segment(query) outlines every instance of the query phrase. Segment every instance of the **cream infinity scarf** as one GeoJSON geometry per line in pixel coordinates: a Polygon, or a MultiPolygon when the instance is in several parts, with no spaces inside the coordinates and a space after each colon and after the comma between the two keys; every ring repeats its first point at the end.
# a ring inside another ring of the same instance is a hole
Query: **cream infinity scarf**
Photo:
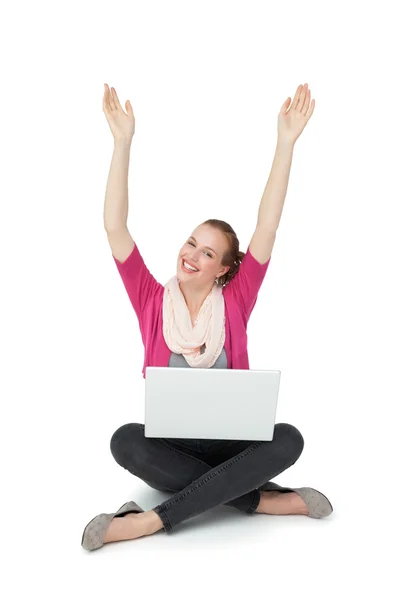
{"type": "Polygon", "coordinates": [[[191,367],[206,368],[213,366],[221,352],[225,341],[225,305],[222,288],[215,283],[210,293],[205,300],[200,310],[194,328],[192,324],[190,314],[185,299],[179,286],[178,277],[174,276],[165,284],[163,300],[163,334],[167,345],[172,352],[182,354],[191,367]],[[201,354],[200,349],[205,343],[205,352],[201,354]]]}

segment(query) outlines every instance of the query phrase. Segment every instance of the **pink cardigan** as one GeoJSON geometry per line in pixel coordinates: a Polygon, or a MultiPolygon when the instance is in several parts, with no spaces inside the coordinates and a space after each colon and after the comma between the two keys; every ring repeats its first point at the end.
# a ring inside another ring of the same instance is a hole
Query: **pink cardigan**
{"type": "MultiPolygon", "coordinates": [[[[162,322],[162,311],[164,286],[155,279],[147,267],[135,242],[135,247],[127,259],[122,263],[113,257],[132,305],[137,316],[144,346],[144,361],[142,372],[145,379],[146,366],[168,367],[171,351],[164,341],[162,322]]],[[[254,258],[248,247],[245,255],[234,278],[222,289],[225,303],[225,327],[226,335],[224,347],[227,355],[228,368],[237,369],[249,369],[249,363],[247,349],[247,324],[257,299],[258,292],[264,279],[270,260],[262,265],[254,258]]]]}

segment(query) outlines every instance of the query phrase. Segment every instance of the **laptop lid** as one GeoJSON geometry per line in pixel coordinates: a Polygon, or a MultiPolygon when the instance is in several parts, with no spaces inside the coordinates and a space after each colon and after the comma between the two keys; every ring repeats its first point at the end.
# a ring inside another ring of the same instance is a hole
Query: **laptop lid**
{"type": "Polygon", "coordinates": [[[273,437],[281,372],[277,370],[257,370],[155,367],[147,366],[146,370],[145,387],[145,437],[181,438],[271,441],[273,437]]]}

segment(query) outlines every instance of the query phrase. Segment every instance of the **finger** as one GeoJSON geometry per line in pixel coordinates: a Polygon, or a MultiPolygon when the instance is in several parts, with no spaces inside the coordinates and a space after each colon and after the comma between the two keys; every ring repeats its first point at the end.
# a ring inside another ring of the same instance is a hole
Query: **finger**
{"type": "Polygon", "coordinates": [[[103,101],[102,103],[103,107],[103,111],[107,110],[106,109],[106,100],[107,88],[107,84],[104,84],[104,88],[103,101]]]}
{"type": "Polygon", "coordinates": [[[307,118],[307,123],[308,121],[311,117],[314,111],[315,105],[315,99],[313,99],[311,103],[309,115],[308,113],[307,118]]]}
{"type": "Polygon", "coordinates": [[[110,98],[110,92],[109,88],[107,84],[105,84],[105,91],[103,99],[103,109],[105,109],[105,111],[111,111],[110,98]]]}
{"type": "Polygon", "coordinates": [[[306,96],[307,88],[307,82],[302,88],[299,99],[298,107],[297,107],[300,112],[304,111],[303,110],[306,96]]]}
{"type": "Polygon", "coordinates": [[[310,89],[308,89],[306,94],[304,104],[302,109],[301,112],[304,115],[306,115],[310,105],[310,100],[311,94],[310,89]]]}
{"type": "Polygon", "coordinates": [[[296,109],[300,98],[300,96],[302,89],[302,85],[299,85],[296,91],[291,108],[296,109]]]}
{"type": "Polygon", "coordinates": [[[115,104],[115,101],[113,93],[113,88],[110,88],[109,93],[109,104],[111,108],[111,110],[116,110],[117,108],[115,104]]]}
{"type": "Polygon", "coordinates": [[[115,88],[111,88],[115,105],[117,109],[123,110],[121,105],[117,94],[115,88]]]}

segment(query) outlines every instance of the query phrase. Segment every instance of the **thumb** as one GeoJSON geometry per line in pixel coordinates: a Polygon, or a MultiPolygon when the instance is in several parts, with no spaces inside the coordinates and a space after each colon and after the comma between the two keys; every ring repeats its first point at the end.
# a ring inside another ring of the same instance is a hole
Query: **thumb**
{"type": "Polygon", "coordinates": [[[128,114],[129,114],[133,112],[132,109],[131,105],[129,100],[127,100],[125,104],[126,109],[128,114]]]}
{"type": "Polygon", "coordinates": [[[288,107],[289,106],[291,101],[291,97],[288,97],[286,101],[282,105],[280,113],[283,114],[285,113],[288,107]]]}

